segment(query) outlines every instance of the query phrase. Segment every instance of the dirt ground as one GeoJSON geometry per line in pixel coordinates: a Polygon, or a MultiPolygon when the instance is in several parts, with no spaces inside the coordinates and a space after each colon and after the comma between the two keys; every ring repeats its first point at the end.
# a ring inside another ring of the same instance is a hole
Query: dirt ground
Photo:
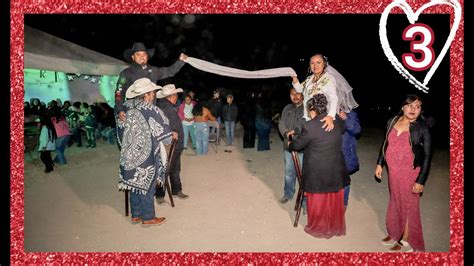
{"type": "MultiPolygon", "coordinates": [[[[189,150],[184,152],[182,158],[182,176],[183,192],[191,196],[184,200],[175,198],[176,207],[172,208],[167,197],[164,205],[155,204],[157,216],[166,216],[166,224],[146,228],[131,224],[130,217],[124,216],[124,193],[117,190],[119,152],[117,147],[100,140],[96,149],[74,146],[66,149],[67,165],[57,166],[52,173],[43,174],[43,166],[36,153],[25,155],[25,218],[24,239],[26,252],[259,252],[383,252],[389,250],[378,241],[386,236],[385,219],[388,196],[387,179],[379,183],[374,181],[373,172],[383,132],[375,129],[364,129],[358,147],[361,170],[353,175],[349,204],[346,214],[347,235],[328,239],[317,239],[303,232],[307,217],[301,216],[298,227],[294,228],[294,200],[282,205],[277,200],[282,197],[284,175],[282,146],[276,130],[272,130],[270,151],[258,152],[254,149],[242,149],[242,130],[237,124],[235,146],[226,147],[223,140],[216,151],[210,145],[208,156],[198,156],[189,150]]],[[[427,252],[449,252],[450,233],[449,222],[449,150],[435,150],[429,178],[421,201],[422,223],[427,252]]]]}

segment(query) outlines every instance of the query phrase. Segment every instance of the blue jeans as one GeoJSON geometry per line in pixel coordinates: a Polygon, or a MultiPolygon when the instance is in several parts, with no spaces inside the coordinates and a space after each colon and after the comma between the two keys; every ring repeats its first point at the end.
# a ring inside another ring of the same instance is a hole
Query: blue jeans
{"type": "Polygon", "coordinates": [[[56,150],[56,157],[54,158],[54,162],[60,164],[67,164],[67,161],[64,154],[65,149],[68,141],[70,137],[70,135],[65,135],[67,136],[64,136],[57,138],[55,144],[56,150]]]}
{"type": "Polygon", "coordinates": [[[116,134],[116,129],[114,128],[108,127],[104,129],[101,132],[102,137],[106,138],[109,144],[113,145],[115,144],[116,134]]]}
{"type": "Polygon", "coordinates": [[[196,147],[197,155],[206,155],[208,151],[209,137],[209,127],[207,122],[195,122],[194,125],[196,141],[196,147]]]}
{"type": "MultiPolygon", "coordinates": [[[[284,190],[284,196],[288,199],[292,199],[294,195],[295,191],[296,177],[296,171],[291,152],[284,150],[285,175],[284,190]]],[[[300,170],[302,170],[303,160],[303,153],[297,153],[297,157],[299,162],[300,168],[300,170]]]]}
{"type": "Polygon", "coordinates": [[[149,190],[145,195],[135,192],[130,191],[130,199],[131,213],[133,219],[139,217],[144,221],[152,220],[155,216],[154,199],[154,195],[156,191],[157,180],[156,177],[154,181],[153,181],[149,190]]]}
{"type": "Polygon", "coordinates": [[[101,134],[103,130],[105,130],[107,127],[103,124],[100,122],[99,121],[95,132],[96,136],[96,139],[100,139],[102,136],[102,134],[101,134]]]}
{"type": "Polygon", "coordinates": [[[195,150],[196,146],[195,131],[194,124],[190,125],[186,125],[182,124],[183,128],[184,136],[184,148],[186,149],[188,145],[188,135],[192,136],[191,137],[193,150],[194,148],[195,150]]]}
{"type": "Polygon", "coordinates": [[[350,185],[346,185],[344,188],[344,206],[347,207],[349,198],[350,189],[350,185]]]}
{"type": "Polygon", "coordinates": [[[235,125],[235,121],[226,121],[224,122],[225,126],[226,134],[227,144],[229,145],[233,144],[234,135],[235,125]]]}

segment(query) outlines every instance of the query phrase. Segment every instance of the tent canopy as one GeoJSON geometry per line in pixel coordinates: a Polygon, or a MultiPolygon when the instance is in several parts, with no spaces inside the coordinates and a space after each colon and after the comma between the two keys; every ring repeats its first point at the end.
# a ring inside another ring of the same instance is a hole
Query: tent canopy
{"type": "Polygon", "coordinates": [[[30,68],[55,71],[69,73],[76,73],[94,75],[117,75],[128,66],[125,62],[102,54],[75,44],[25,25],[24,60],[24,68],[30,68]]]}

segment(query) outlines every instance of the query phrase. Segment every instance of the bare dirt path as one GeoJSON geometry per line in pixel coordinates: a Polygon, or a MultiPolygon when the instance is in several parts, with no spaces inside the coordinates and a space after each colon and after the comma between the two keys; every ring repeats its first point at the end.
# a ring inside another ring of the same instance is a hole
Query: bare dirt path
{"type": "MultiPolygon", "coordinates": [[[[283,192],[283,157],[281,143],[276,131],[272,131],[271,151],[259,152],[254,149],[242,149],[241,130],[237,126],[235,146],[225,147],[223,141],[216,152],[210,146],[208,156],[195,156],[192,151],[185,151],[182,157],[182,175],[183,191],[191,197],[185,200],[175,199],[176,208],[172,208],[168,201],[163,205],[155,204],[157,215],[167,217],[167,223],[147,228],[130,224],[130,217],[124,217],[124,196],[117,188],[117,177],[119,152],[116,146],[99,141],[96,149],[71,147],[65,150],[69,165],[55,167],[55,171],[44,175],[42,163],[37,159],[25,158],[25,252],[33,252],[223,252],[387,252],[387,247],[380,244],[379,240],[385,236],[385,214],[388,198],[387,179],[380,183],[374,181],[373,172],[382,132],[374,129],[365,129],[359,143],[360,171],[353,176],[349,205],[346,215],[347,235],[326,240],[314,238],[303,231],[307,217],[302,215],[297,229],[292,226],[294,218],[294,200],[282,206],[278,201],[283,192]],[[232,152],[224,152],[225,148],[232,152]]],[[[448,252],[449,245],[449,150],[436,150],[431,171],[421,203],[423,228],[427,252],[448,252]]]]}

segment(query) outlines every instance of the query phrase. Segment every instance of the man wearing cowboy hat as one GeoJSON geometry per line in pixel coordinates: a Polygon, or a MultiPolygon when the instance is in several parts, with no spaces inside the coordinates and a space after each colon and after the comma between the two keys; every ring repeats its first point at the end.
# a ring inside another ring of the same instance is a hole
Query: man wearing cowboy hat
{"type": "Polygon", "coordinates": [[[155,217],[154,196],[156,192],[156,185],[164,185],[165,175],[166,156],[165,146],[170,144],[172,138],[177,138],[177,134],[172,132],[168,119],[164,115],[162,111],[154,104],[155,98],[155,91],[162,88],[154,84],[149,78],[139,78],[127,89],[126,97],[131,100],[126,101],[123,105],[127,118],[125,122],[119,125],[123,128],[119,132],[118,138],[122,146],[120,154],[119,189],[125,189],[130,191],[131,220],[133,224],[141,223],[143,227],[165,223],[165,217],[155,217]]]}
{"type": "MultiPolygon", "coordinates": [[[[168,118],[170,122],[171,130],[177,133],[178,137],[173,158],[173,163],[171,166],[170,173],[171,193],[181,199],[185,199],[190,197],[182,192],[182,186],[180,178],[181,163],[180,159],[184,146],[183,138],[184,134],[183,127],[176,108],[175,107],[178,97],[177,93],[183,92],[182,88],[176,88],[174,84],[167,84],[155,95],[158,99],[157,104],[158,106],[168,118]]],[[[163,186],[162,189],[158,189],[156,193],[157,201],[160,205],[164,203],[165,190],[163,186]]]]}
{"type": "Polygon", "coordinates": [[[132,48],[124,50],[124,57],[127,62],[131,63],[130,67],[123,70],[120,74],[117,83],[117,87],[115,93],[115,113],[121,121],[125,122],[125,113],[123,105],[126,95],[127,89],[132,85],[134,81],[140,78],[149,78],[154,84],[159,80],[174,76],[184,65],[184,61],[188,56],[182,53],[181,53],[178,60],[172,65],[168,67],[163,67],[157,68],[148,64],[148,59],[154,56],[155,48],[147,49],[143,43],[139,42],[133,44],[132,48]]]}

